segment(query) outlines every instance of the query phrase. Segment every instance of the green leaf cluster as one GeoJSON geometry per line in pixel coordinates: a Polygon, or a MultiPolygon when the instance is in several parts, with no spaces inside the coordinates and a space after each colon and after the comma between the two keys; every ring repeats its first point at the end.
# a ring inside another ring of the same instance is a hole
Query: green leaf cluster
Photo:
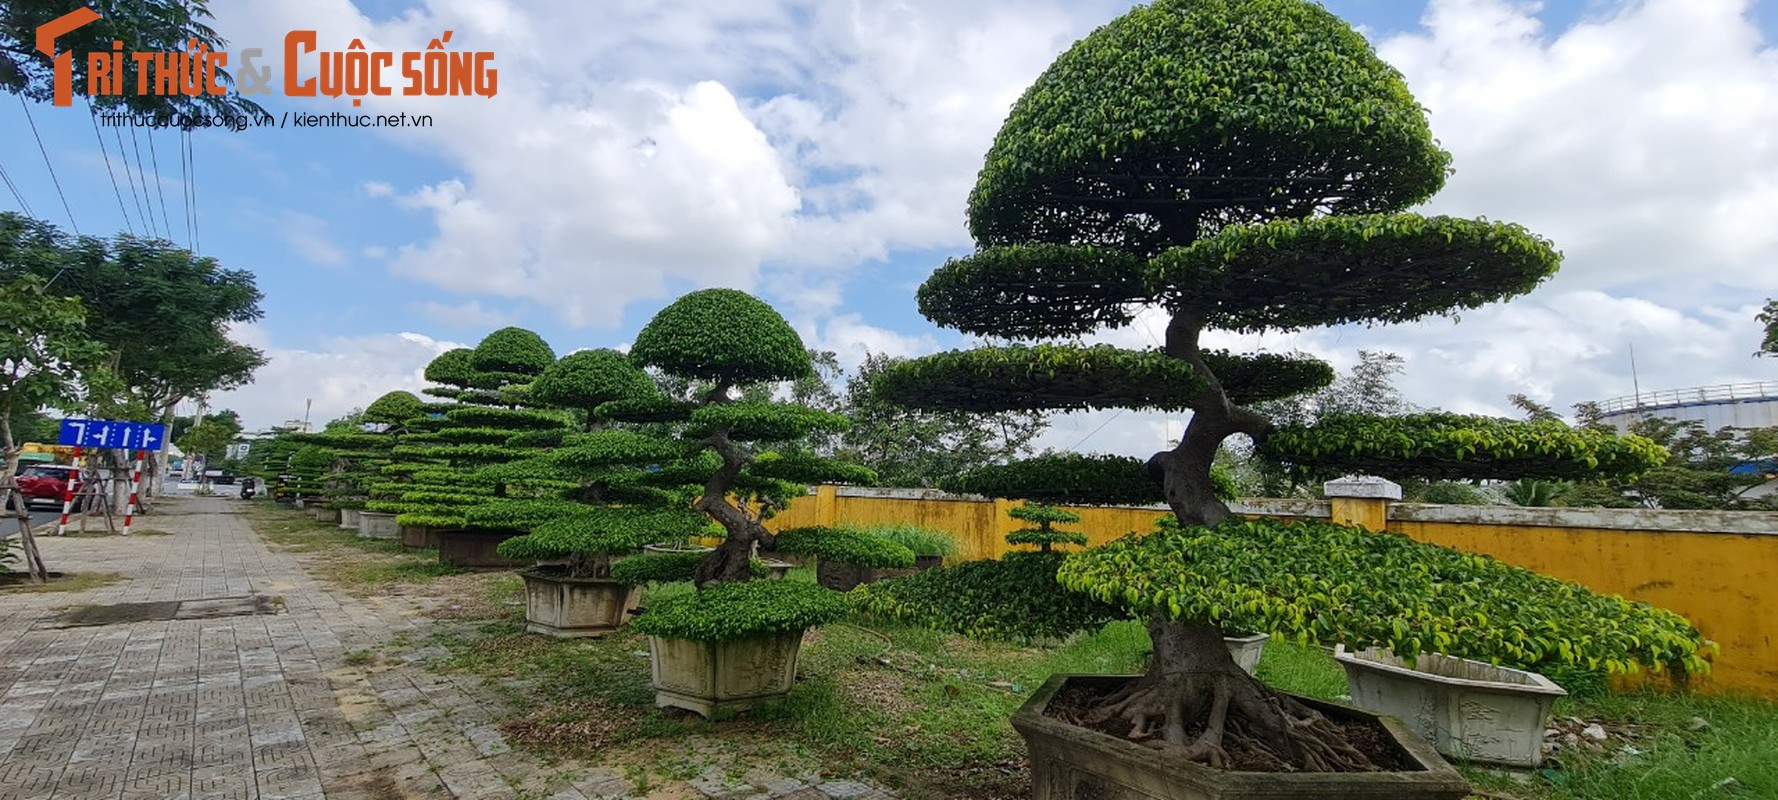
{"type": "Polygon", "coordinates": [[[1079,514],[1046,505],[1027,505],[1010,509],[1007,514],[1012,518],[1037,524],[1036,528],[1025,528],[1011,532],[1004,539],[1011,545],[1037,545],[1048,552],[1055,544],[1071,544],[1084,547],[1088,542],[1088,537],[1083,533],[1054,529],[1056,523],[1078,523],[1081,518],[1079,514]]]}
{"type": "Polygon", "coordinates": [[[873,471],[860,465],[834,459],[823,458],[807,452],[780,453],[773,450],[757,456],[749,472],[755,476],[780,480],[796,484],[841,483],[859,485],[874,485],[877,477],[873,471]]]}
{"type": "Polygon", "coordinates": [[[1192,397],[1206,388],[1189,365],[1153,350],[1134,351],[1103,344],[1090,346],[1043,344],[954,350],[888,365],[877,377],[874,388],[879,397],[896,404],[919,409],[957,409],[984,412],[1038,409],[1069,410],[1111,408],[1178,410],[1189,408],[1192,397]]]}
{"type": "Polygon", "coordinates": [[[848,594],[857,609],[868,615],[981,639],[1020,641],[1042,638],[1062,638],[1078,631],[1090,631],[1124,617],[1121,609],[1074,592],[1057,591],[1056,574],[1065,556],[1060,553],[1014,552],[995,560],[971,561],[859,586],[848,594]]]}
{"type": "Polygon", "coordinates": [[[365,407],[363,418],[367,422],[384,425],[401,426],[411,419],[425,414],[424,403],[412,393],[404,391],[393,391],[383,395],[365,407]]]}
{"type": "Polygon", "coordinates": [[[1631,476],[1651,469],[1667,461],[1668,452],[1649,439],[1592,428],[1571,428],[1557,420],[1524,420],[1444,413],[1426,413],[1383,417],[1355,414],[1330,414],[1308,426],[1285,426],[1272,432],[1259,450],[1262,454],[1320,475],[1356,472],[1386,477],[1459,478],[1515,480],[1522,478],[1584,478],[1592,476],[1631,476]]]}
{"type": "Polygon", "coordinates": [[[949,557],[959,553],[960,545],[956,537],[945,531],[916,524],[903,522],[899,523],[880,523],[865,525],[846,524],[838,527],[858,529],[864,533],[905,547],[917,557],[949,557]]]}
{"type": "Polygon", "coordinates": [[[692,413],[688,436],[701,436],[718,429],[726,429],[731,440],[738,441],[786,441],[800,439],[816,431],[844,431],[849,423],[846,417],[794,404],[750,401],[705,405],[692,413]]]}
{"type": "Polygon", "coordinates": [[[658,398],[659,394],[652,380],[625,355],[607,348],[571,352],[546,368],[532,385],[531,400],[540,404],[589,412],[605,403],[625,400],[658,398]]]}
{"type": "Polygon", "coordinates": [[[630,350],[630,357],[639,364],[657,367],[669,373],[731,385],[797,379],[812,373],[811,360],[799,335],[775,309],[751,295],[734,289],[707,289],[686,294],[658,313],[638,334],[630,350]]]}
{"type": "Polygon", "coordinates": [[[544,340],[532,331],[515,327],[507,327],[495,331],[486,336],[469,355],[469,367],[477,373],[506,373],[521,376],[523,380],[502,382],[521,382],[539,374],[555,362],[554,352],[544,340]]]}
{"type": "Polygon", "coordinates": [[[871,568],[908,568],[914,565],[915,554],[909,548],[864,528],[850,527],[806,526],[784,530],[775,535],[776,549],[784,552],[816,556],[824,560],[871,568]]]}
{"type": "MultiPolygon", "coordinates": [[[[653,583],[687,582],[693,580],[698,563],[706,556],[702,551],[671,553],[652,552],[619,560],[611,568],[611,579],[630,585],[653,583]]],[[[750,573],[754,579],[765,578],[770,571],[761,560],[753,559],[750,563],[750,573]]]]}
{"type": "Polygon", "coordinates": [[[1262,632],[1325,644],[1342,643],[1352,647],[1383,646],[1408,659],[1422,652],[1437,652],[1535,671],[1562,664],[1623,674],[1644,667],[1700,672],[1709,668],[1701,656],[1712,645],[1690,623],[1674,613],[1614,596],[1607,596],[1486,557],[1420,542],[1403,535],[1327,523],[1235,518],[1214,528],[1171,526],[1069,556],[1056,575],[1062,586],[1143,617],[1158,612],[1170,618],[1213,622],[1224,629],[1262,632]]]}
{"type": "Polygon", "coordinates": [[[507,558],[544,561],[586,554],[620,555],[635,552],[646,545],[684,539],[689,532],[697,530],[705,519],[703,515],[688,508],[660,508],[581,505],[534,525],[526,535],[506,540],[496,550],[507,558]]]}
{"type": "Polygon", "coordinates": [[[946,491],[1002,498],[1018,498],[1046,504],[1098,506],[1103,505],[1145,505],[1164,502],[1163,490],[1149,476],[1144,462],[1127,456],[1060,453],[984,467],[943,484],[946,491]]]}
{"type": "Polygon", "coordinates": [[[850,610],[845,596],[802,581],[756,581],[713,583],[699,591],[665,599],[649,607],[632,621],[631,628],[647,635],[710,642],[730,641],[771,635],[795,633],[842,619],[850,610]]]}

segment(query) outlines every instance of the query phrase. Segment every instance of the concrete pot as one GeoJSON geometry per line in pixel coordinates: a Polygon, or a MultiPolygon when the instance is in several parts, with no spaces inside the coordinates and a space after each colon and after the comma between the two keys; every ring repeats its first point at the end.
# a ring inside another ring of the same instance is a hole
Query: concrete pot
{"type": "Polygon", "coordinates": [[[529,566],[534,562],[504,558],[497,553],[497,547],[501,542],[525,534],[515,530],[439,530],[434,532],[438,543],[439,562],[444,565],[468,568],[508,568],[529,566]]]}
{"type": "Polygon", "coordinates": [[[650,636],[652,680],[657,706],[684,708],[708,718],[721,711],[747,709],[757,701],[786,695],[793,686],[803,632],[798,632],[724,642],[702,642],[673,638],[650,636]]]}
{"type": "Polygon", "coordinates": [[[783,580],[787,575],[788,571],[797,565],[787,562],[761,558],[760,560],[769,571],[767,577],[768,580],[783,580]]]}
{"type": "Polygon", "coordinates": [[[1148,747],[1045,716],[1046,706],[1064,686],[1079,681],[1115,688],[1139,676],[1099,676],[1053,675],[1014,715],[1011,723],[1027,743],[1033,775],[1034,800],[1463,800],[1471,789],[1461,775],[1395,719],[1301,697],[1294,698],[1330,716],[1375,719],[1385,726],[1399,749],[1418,769],[1409,771],[1354,773],[1291,773],[1226,771],[1169,757],[1148,747]]]}
{"type": "Polygon", "coordinates": [[[1224,637],[1224,641],[1229,650],[1231,656],[1237,664],[1250,675],[1254,674],[1265,644],[1269,639],[1269,634],[1256,634],[1251,636],[1241,637],[1224,637]]]}
{"type": "Polygon", "coordinates": [[[359,519],[360,509],[340,509],[340,514],[339,527],[350,529],[357,529],[359,524],[359,519]]]}
{"type": "Polygon", "coordinates": [[[425,526],[405,526],[399,526],[399,538],[403,546],[409,549],[429,549],[438,547],[437,533],[438,529],[425,526]]]}
{"type": "Polygon", "coordinates": [[[359,526],[357,535],[361,538],[383,539],[392,540],[396,539],[400,533],[395,521],[396,514],[364,511],[359,514],[359,526]]]}
{"type": "Polygon", "coordinates": [[[334,509],[329,509],[319,506],[314,506],[312,516],[318,522],[334,524],[339,524],[341,516],[340,510],[334,509]]]}
{"type": "Polygon", "coordinates": [[[626,623],[641,600],[642,588],[605,579],[573,578],[545,569],[532,569],[518,572],[525,584],[527,631],[562,638],[580,638],[599,637],[616,630],[626,623]]]}
{"type": "Polygon", "coordinates": [[[1456,759],[1533,768],[1542,762],[1543,731],[1555,700],[1567,692],[1541,674],[1438,654],[1421,654],[1413,668],[1386,650],[1370,649],[1349,653],[1341,646],[1335,649],[1335,658],[1346,670],[1352,702],[1359,707],[1401,718],[1409,729],[1428,740],[1440,754],[1456,759]]]}

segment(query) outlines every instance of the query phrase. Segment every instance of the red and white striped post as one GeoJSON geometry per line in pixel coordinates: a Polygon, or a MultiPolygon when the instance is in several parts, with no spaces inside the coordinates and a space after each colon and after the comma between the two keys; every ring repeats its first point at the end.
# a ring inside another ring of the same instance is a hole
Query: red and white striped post
{"type": "Polygon", "coordinates": [[[74,464],[76,470],[67,482],[64,494],[64,501],[57,532],[58,536],[65,536],[69,516],[78,484],[82,473],[80,465],[82,454],[82,448],[76,444],[74,448],[74,464]]]}
{"type": "Polygon", "coordinates": [[[137,449],[134,466],[132,473],[129,497],[124,519],[123,535],[131,535],[133,517],[138,501],[138,495],[145,456],[145,450],[137,449]]]}

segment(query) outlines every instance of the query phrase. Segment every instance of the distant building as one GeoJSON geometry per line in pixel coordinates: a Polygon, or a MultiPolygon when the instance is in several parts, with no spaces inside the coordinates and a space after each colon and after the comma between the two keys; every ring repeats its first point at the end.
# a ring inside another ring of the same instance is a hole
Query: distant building
{"type": "Polygon", "coordinates": [[[1761,428],[1778,426],[1778,382],[1755,382],[1644,392],[1633,396],[1614,398],[1600,403],[1601,421],[1612,425],[1621,432],[1627,432],[1633,423],[1651,417],[1681,422],[1700,422],[1709,432],[1727,428],[1761,428]]]}

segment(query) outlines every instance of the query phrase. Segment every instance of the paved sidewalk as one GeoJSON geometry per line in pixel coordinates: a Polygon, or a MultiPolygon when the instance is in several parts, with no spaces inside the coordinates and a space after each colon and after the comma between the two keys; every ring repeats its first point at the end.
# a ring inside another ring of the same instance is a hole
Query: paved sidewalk
{"type": "Polygon", "coordinates": [[[368,602],[331,590],[308,576],[294,555],[270,551],[250,529],[239,501],[216,498],[169,500],[143,524],[174,535],[39,540],[52,571],[121,573],[129,579],[83,593],[0,594],[0,800],[261,798],[397,800],[401,798],[784,798],[888,797],[873,787],[850,782],[766,775],[726,778],[714,770],[699,779],[638,793],[620,771],[604,766],[549,764],[512,751],[495,725],[504,709],[474,678],[440,675],[422,668],[425,650],[404,654],[409,663],[350,666],[346,654],[384,644],[400,634],[436,624],[415,601],[368,602]],[[256,595],[280,598],[281,613],[51,628],[59,611],[71,606],[240,598],[256,595]]]}

